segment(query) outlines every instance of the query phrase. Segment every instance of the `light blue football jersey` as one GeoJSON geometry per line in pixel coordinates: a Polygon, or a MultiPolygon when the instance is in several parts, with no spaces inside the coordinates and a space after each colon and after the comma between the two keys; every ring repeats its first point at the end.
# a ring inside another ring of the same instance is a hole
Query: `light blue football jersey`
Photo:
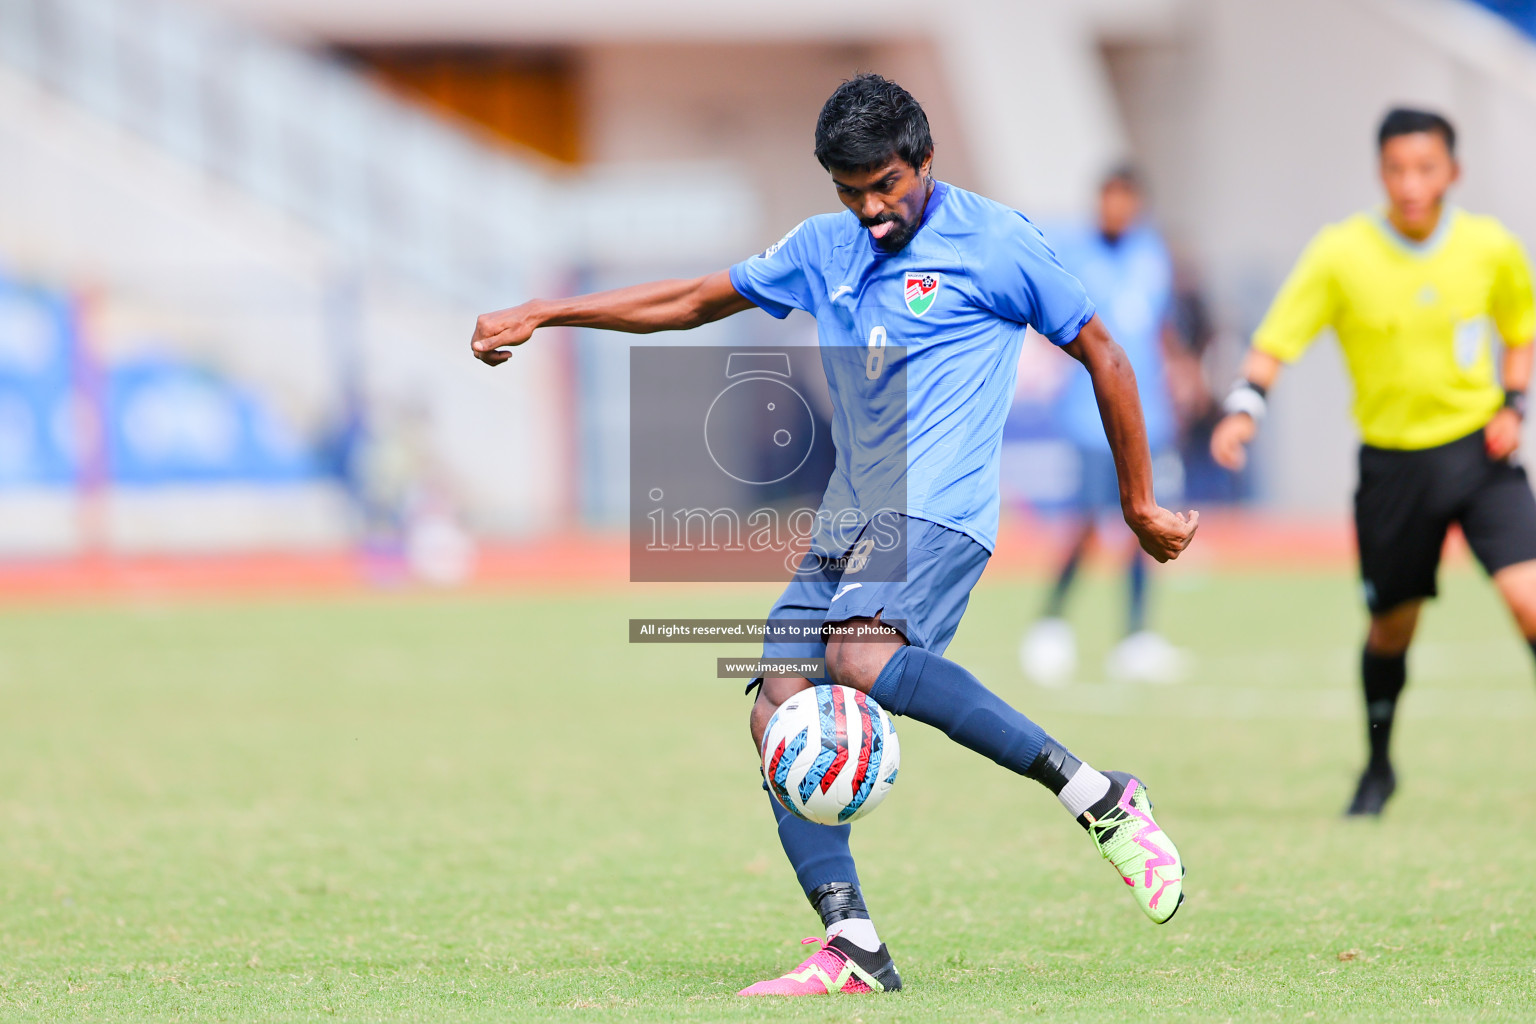
{"type": "Polygon", "coordinates": [[[1017,211],[941,181],[934,186],[919,229],[907,246],[895,254],[880,251],[852,211],[811,217],[766,251],[731,267],[730,280],[740,294],[778,319],[799,308],[815,316],[833,410],[831,428],[837,460],[820,508],[813,550],[824,555],[843,555],[863,522],[883,511],[896,511],[962,532],[991,550],[997,538],[1001,433],[1013,396],[1022,339],[1028,325],[1059,346],[1071,342],[1096,311],[1080,282],[1064,269],[1035,225],[1017,211]]]}
{"type": "MultiPolygon", "coordinates": [[[[1154,453],[1175,443],[1176,423],[1167,381],[1163,347],[1163,330],[1172,301],[1172,264],[1164,243],[1154,228],[1144,223],[1132,228],[1111,244],[1094,225],[1082,224],[1052,230],[1052,238],[1062,263],[1079,278],[1095,301],[1104,323],[1126,353],[1137,378],[1149,444],[1154,453]]],[[[1077,445],[1107,452],[1108,446],[1090,377],[1083,367],[1074,367],[1055,409],[1062,431],[1077,445]]]]}

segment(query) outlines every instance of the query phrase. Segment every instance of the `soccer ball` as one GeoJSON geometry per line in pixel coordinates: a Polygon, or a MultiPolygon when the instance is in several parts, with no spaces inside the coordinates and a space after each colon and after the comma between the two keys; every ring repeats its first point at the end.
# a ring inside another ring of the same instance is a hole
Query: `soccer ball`
{"type": "Polygon", "coordinates": [[[889,714],[863,692],[839,685],[818,685],[795,694],[777,709],[765,730],[762,750],[764,775],[769,789],[781,805],[798,817],[821,824],[838,825],[864,817],[884,799],[898,773],[900,754],[896,732],[889,714]]]}

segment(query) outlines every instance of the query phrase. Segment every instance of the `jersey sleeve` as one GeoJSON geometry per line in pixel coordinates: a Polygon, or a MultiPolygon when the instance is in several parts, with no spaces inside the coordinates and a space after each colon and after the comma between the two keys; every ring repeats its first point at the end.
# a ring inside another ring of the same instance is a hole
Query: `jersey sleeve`
{"type": "Polygon", "coordinates": [[[1490,306],[1490,312],[1506,345],[1519,346],[1530,344],[1536,336],[1536,303],[1533,299],[1532,275],[1527,254],[1518,239],[1510,234],[1507,246],[1498,266],[1490,306]]]}
{"type": "Polygon", "coordinates": [[[809,221],[803,221],[776,243],[763,252],[730,267],[729,276],[732,285],[738,293],[776,318],[783,319],[794,309],[814,312],[811,279],[808,273],[810,245],[814,229],[809,221]]]}
{"type": "Polygon", "coordinates": [[[976,281],[979,292],[979,305],[1002,318],[1029,325],[1057,346],[1069,344],[1095,313],[1095,307],[1081,283],[1063,267],[1037,227],[1021,214],[1015,214],[1007,228],[994,242],[977,273],[976,281]]]}
{"type": "Polygon", "coordinates": [[[1335,322],[1338,305],[1338,293],[1330,256],[1329,229],[1325,229],[1310,242],[1284,282],[1253,336],[1253,348],[1286,363],[1292,362],[1301,356],[1323,328],[1335,322]]]}

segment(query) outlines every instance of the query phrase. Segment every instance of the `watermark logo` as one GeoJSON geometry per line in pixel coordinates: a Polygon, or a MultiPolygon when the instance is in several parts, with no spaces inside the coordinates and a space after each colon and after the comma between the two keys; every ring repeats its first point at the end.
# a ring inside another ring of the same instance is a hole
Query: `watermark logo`
{"type": "MultiPolygon", "coordinates": [[[[864,572],[877,563],[904,580],[905,532],[898,522],[905,511],[905,406],[899,401],[880,410],[902,429],[880,433],[891,454],[866,442],[854,458],[902,468],[898,477],[866,490],[881,499],[862,509],[859,492],[834,474],[838,456],[833,443],[833,388],[829,386],[826,365],[862,382],[866,359],[862,347],[828,355],[810,347],[734,348],[690,346],[638,346],[631,349],[630,576],[635,581],[778,581],[825,572],[864,572]]],[[[891,394],[905,395],[899,381],[891,394]]]]}
{"type": "Polygon", "coordinates": [[[783,482],[799,470],[810,456],[816,439],[815,417],[806,398],[792,384],[792,365],[787,352],[735,352],[728,354],[726,376],[730,382],[715,397],[705,414],[704,433],[706,449],[717,468],[738,483],[762,486],[783,482]]]}

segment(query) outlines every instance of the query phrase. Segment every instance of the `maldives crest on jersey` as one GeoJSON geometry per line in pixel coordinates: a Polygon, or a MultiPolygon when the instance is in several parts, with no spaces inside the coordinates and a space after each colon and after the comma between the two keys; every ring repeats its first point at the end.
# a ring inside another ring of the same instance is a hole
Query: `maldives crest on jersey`
{"type": "Polygon", "coordinates": [[[908,309],[916,316],[923,316],[933,304],[941,282],[941,275],[933,272],[910,271],[905,274],[904,297],[908,309]]]}

